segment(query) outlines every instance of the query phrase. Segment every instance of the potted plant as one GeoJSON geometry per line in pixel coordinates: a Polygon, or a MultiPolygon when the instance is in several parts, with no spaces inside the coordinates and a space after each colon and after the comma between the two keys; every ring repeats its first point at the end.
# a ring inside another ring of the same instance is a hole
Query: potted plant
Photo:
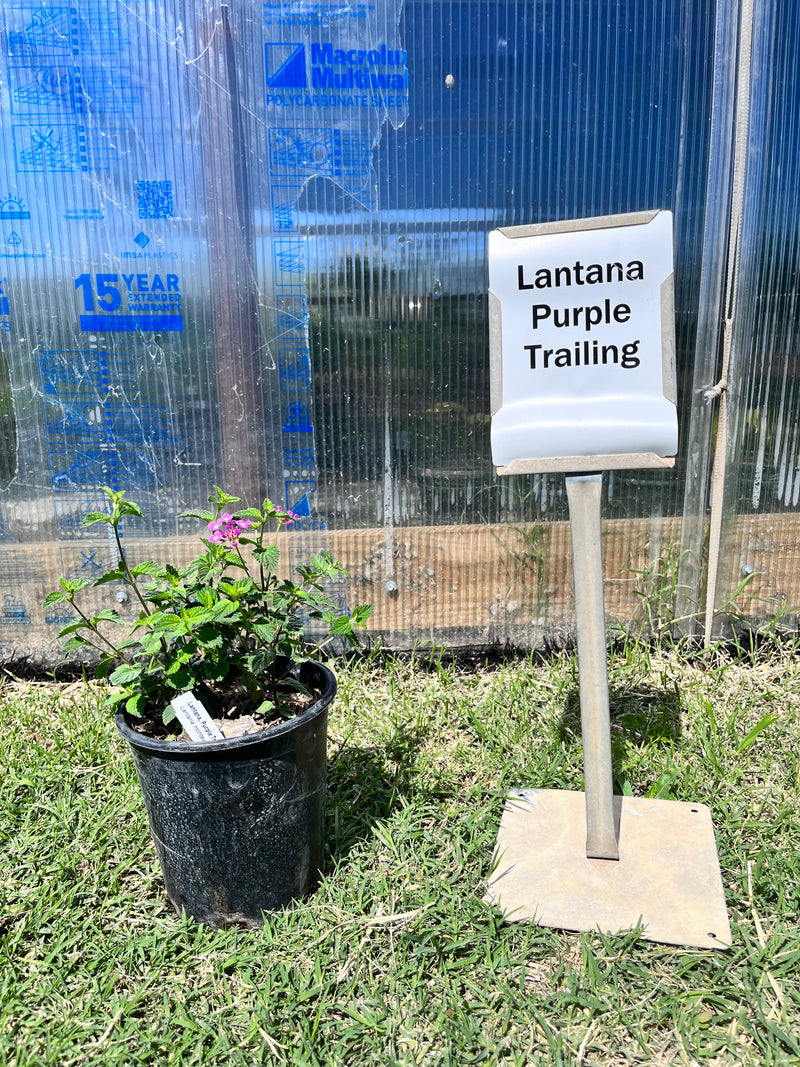
{"type": "Polygon", "coordinates": [[[96,580],[60,578],[60,588],[49,594],[44,606],[70,605],[76,617],[60,631],[67,652],[92,653],[97,677],[109,684],[105,705],[115,712],[116,727],[132,751],[167,892],[176,909],[212,926],[261,925],[262,913],[305,895],[315,885],[323,860],[327,711],[336,691],[336,679],[328,667],[313,657],[337,635],[356,643],[355,628],[367,621],[371,608],[362,606],[340,613],[325,586],[348,575],[327,552],[316,555],[297,567],[293,578],[279,578],[279,535],[297,516],[266,499],[262,507],[228,511],[239,501],[217,487],[208,499],[212,509],[184,513],[208,525],[202,552],[184,566],[154,561],[133,562],[123,545],[121,525],[141,516],[141,509],[121,492],[105,487],[110,511],[88,513],[82,525],[108,524],[116,546],[117,564],[96,580]],[[117,601],[133,598],[137,614],[126,622],[115,608],[91,612],[82,606],[86,587],[118,583],[117,601]],[[323,632],[309,651],[306,633],[310,623],[323,632]]]}

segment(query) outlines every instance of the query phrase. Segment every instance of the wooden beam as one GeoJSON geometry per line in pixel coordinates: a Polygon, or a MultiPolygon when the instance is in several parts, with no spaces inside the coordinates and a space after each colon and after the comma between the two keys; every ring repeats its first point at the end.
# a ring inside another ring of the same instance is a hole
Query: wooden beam
{"type": "MultiPolygon", "coordinates": [[[[368,629],[391,647],[439,644],[455,646],[507,644],[530,648],[574,629],[569,527],[567,522],[396,528],[388,540],[385,528],[286,534],[284,548],[292,547],[292,556],[320,548],[321,535],[352,576],[347,593],[350,604],[373,603],[374,609],[368,629]],[[397,590],[386,589],[388,573],[397,590]]],[[[800,514],[736,516],[725,532],[724,570],[720,576],[717,610],[759,621],[800,604],[800,514]],[[751,566],[753,576],[732,605],[726,603],[751,566]]],[[[86,562],[88,574],[111,547],[99,540],[0,545],[0,655],[54,653],[57,648],[58,612],[41,608],[42,601],[66,569],[73,573],[86,562]],[[97,561],[90,560],[91,549],[98,549],[97,561]]],[[[670,554],[677,560],[682,524],[678,517],[604,521],[602,525],[606,613],[609,626],[644,618],[645,596],[658,597],[658,588],[648,589],[647,573],[670,554]]],[[[127,540],[133,560],[163,559],[166,551],[175,562],[187,562],[199,549],[196,537],[169,540],[155,539],[127,540]]],[[[94,603],[134,617],[134,604],[116,602],[117,586],[109,584],[89,593],[94,603]]],[[[663,592],[670,593],[669,575],[663,592]]]]}

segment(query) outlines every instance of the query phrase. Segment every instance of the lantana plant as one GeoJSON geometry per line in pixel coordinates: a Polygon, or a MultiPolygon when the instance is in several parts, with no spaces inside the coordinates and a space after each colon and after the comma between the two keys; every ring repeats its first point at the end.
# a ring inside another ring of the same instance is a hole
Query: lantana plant
{"type": "Polygon", "coordinates": [[[364,625],[372,609],[367,604],[341,614],[326,587],[349,576],[327,551],[313,556],[296,568],[294,578],[279,578],[279,536],[298,516],[265,498],[262,508],[232,509],[239,499],[215,487],[207,502],[214,508],[183,513],[207,525],[203,551],[184,566],[148,561],[131,565],[124,547],[119,524],[142,516],[141,509],[121,492],[105,487],[110,512],[90,512],[81,525],[107,524],[111,528],[118,558],[116,565],[95,580],[60,578],[60,588],[50,593],[43,604],[69,603],[77,618],[60,631],[66,653],[90,652],[97,661],[95,674],[112,685],[105,703],[113,709],[121,705],[129,715],[170,723],[176,715],[169,702],[181,692],[193,691],[213,716],[227,713],[226,701],[231,691],[239,692],[240,713],[280,713],[282,691],[302,688],[286,671],[282,674],[277,665],[313,658],[337,635],[357,645],[356,628],[364,625]],[[118,582],[139,607],[137,618],[125,620],[113,607],[91,614],[79,604],[79,594],[88,586],[96,587],[118,582]],[[310,622],[318,639],[310,648],[305,633],[310,622]]]}

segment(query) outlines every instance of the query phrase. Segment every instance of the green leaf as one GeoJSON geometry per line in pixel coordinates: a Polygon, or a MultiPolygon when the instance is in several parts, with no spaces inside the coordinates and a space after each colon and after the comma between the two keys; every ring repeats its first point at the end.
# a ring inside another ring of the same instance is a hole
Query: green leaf
{"type": "Polygon", "coordinates": [[[154,561],[144,561],[131,569],[131,573],[135,578],[144,575],[157,576],[161,574],[162,570],[162,566],[154,561]]]}
{"type": "Polygon", "coordinates": [[[674,767],[670,767],[659,775],[659,776],[653,784],[647,791],[645,795],[649,798],[675,800],[674,785],[678,778],[678,772],[674,767]]]}
{"type": "Polygon", "coordinates": [[[65,652],[73,651],[78,648],[87,646],[89,642],[78,636],[72,636],[66,641],[62,647],[65,652]]]}
{"type": "Polygon", "coordinates": [[[89,579],[74,579],[70,580],[63,577],[59,579],[59,583],[66,592],[73,594],[77,592],[91,584],[89,579]]]}
{"type": "Polygon", "coordinates": [[[172,613],[163,612],[165,613],[155,613],[149,617],[145,615],[144,619],[140,619],[139,624],[147,627],[154,633],[165,631],[183,630],[185,628],[181,617],[172,613]]]}
{"type": "Polygon", "coordinates": [[[143,651],[149,656],[157,655],[162,651],[162,645],[161,638],[157,633],[150,632],[142,635],[139,643],[143,651]]]}
{"type": "Polygon", "coordinates": [[[129,516],[142,517],[142,513],[139,505],[131,501],[120,501],[118,511],[119,516],[129,516]]]}
{"type": "Polygon", "coordinates": [[[224,549],[220,556],[221,559],[226,567],[231,566],[241,569],[246,569],[246,568],[239,556],[235,551],[228,549],[224,549]]]}
{"type": "Polygon", "coordinates": [[[352,621],[349,616],[343,615],[336,618],[330,629],[331,634],[340,634],[347,635],[352,633],[353,629],[352,621]]]}
{"type": "Polygon", "coordinates": [[[70,600],[70,596],[66,593],[58,591],[53,591],[47,595],[43,603],[43,607],[48,607],[54,604],[70,600]]]}
{"type": "Polygon", "coordinates": [[[309,689],[298,680],[290,675],[280,678],[280,689],[301,693],[305,695],[310,695],[309,689]]]}
{"type": "Polygon", "coordinates": [[[204,649],[211,651],[216,651],[225,644],[230,645],[230,635],[222,633],[218,623],[210,623],[201,626],[195,631],[194,636],[204,649]]]}
{"type": "Polygon", "coordinates": [[[181,615],[184,622],[190,625],[195,625],[211,621],[214,617],[217,604],[210,608],[205,607],[202,605],[193,605],[182,610],[181,615]]]}
{"type": "Polygon", "coordinates": [[[81,521],[81,527],[88,527],[99,522],[112,523],[112,517],[106,513],[102,512],[88,512],[81,521]]]}
{"type": "Polygon", "coordinates": [[[234,582],[222,581],[219,585],[219,590],[234,600],[238,600],[243,596],[252,591],[254,585],[251,580],[245,579],[241,579],[234,582]]]}
{"type": "Polygon", "coordinates": [[[317,572],[318,576],[328,578],[333,580],[344,577],[345,578],[349,576],[340,563],[334,559],[329,552],[324,552],[320,554],[312,554],[309,560],[310,566],[317,572]]]}
{"type": "Polygon", "coordinates": [[[263,649],[254,653],[246,659],[246,667],[252,674],[258,677],[265,677],[269,672],[276,658],[276,653],[271,649],[263,649]]]}
{"type": "Polygon", "coordinates": [[[361,646],[358,638],[354,630],[344,636],[346,639],[354,649],[361,650],[361,646]]]}
{"type": "Polygon", "coordinates": [[[127,664],[120,664],[113,672],[110,676],[109,680],[112,684],[121,686],[128,685],[139,680],[142,673],[142,667],[127,664]]]}
{"type": "Polygon", "coordinates": [[[224,621],[226,622],[237,621],[241,618],[241,614],[239,606],[236,602],[230,601],[220,601],[212,608],[210,618],[214,621],[224,621]]]}
{"type": "Polygon", "coordinates": [[[183,667],[170,676],[170,684],[174,686],[180,692],[186,691],[193,688],[196,682],[197,675],[194,669],[187,665],[183,667]]]}
{"type": "Polygon", "coordinates": [[[92,586],[100,586],[113,581],[124,581],[125,577],[125,570],[121,567],[110,570],[92,582],[92,586]]]}
{"type": "Polygon", "coordinates": [[[263,714],[265,715],[274,710],[275,706],[274,702],[269,699],[265,700],[255,709],[254,714],[263,714]]]}
{"type": "Polygon", "coordinates": [[[247,509],[237,510],[234,514],[234,518],[239,518],[262,519],[262,513],[256,508],[245,508],[247,509]]]}
{"type": "Polygon", "coordinates": [[[254,550],[253,555],[254,559],[266,570],[270,573],[274,573],[278,566],[280,558],[280,550],[276,545],[271,544],[259,549],[254,550]]]}
{"type": "Polygon", "coordinates": [[[226,506],[229,504],[238,502],[240,498],[228,494],[215,484],[214,491],[208,498],[209,503],[222,506],[226,506]]]}
{"type": "Polygon", "coordinates": [[[215,569],[211,559],[210,555],[206,554],[197,558],[189,563],[186,569],[186,580],[193,584],[200,584],[206,582],[209,575],[213,573],[215,569]]]}
{"type": "Polygon", "coordinates": [[[207,523],[213,521],[214,517],[212,512],[205,510],[192,510],[188,511],[180,512],[180,518],[195,518],[207,523]]]}
{"type": "Polygon", "coordinates": [[[107,677],[115,662],[113,658],[109,657],[101,660],[95,668],[95,677],[101,680],[107,677]]]}
{"type": "Polygon", "coordinates": [[[190,657],[188,654],[181,652],[176,652],[176,658],[166,665],[164,669],[164,676],[170,678],[184,670],[190,657]]]}
{"type": "Polygon", "coordinates": [[[141,717],[144,713],[146,705],[146,699],[142,693],[138,693],[128,699],[126,703],[126,711],[131,715],[137,717],[141,717]]]}
{"type": "Polygon", "coordinates": [[[230,665],[227,660],[220,660],[209,658],[202,661],[202,674],[205,679],[212,681],[221,681],[229,674],[230,665]]]}
{"type": "Polygon", "coordinates": [[[363,626],[369,618],[373,610],[373,605],[359,605],[352,609],[351,616],[354,622],[358,625],[363,626]]]}
{"type": "Polygon", "coordinates": [[[162,712],[162,723],[167,726],[174,721],[177,716],[174,708],[171,703],[166,705],[166,706],[162,712]]]}
{"type": "Polygon", "coordinates": [[[110,709],[113,709],[128,698],[129,694],[126,691],[112,692],[106,699],[103,706],[110,709]]]}
{"type": "Polygon", "coordinates": [[[124,624],[125,620],[123,620],[116,610],[109,608],[110,609],[105,609],[92,617],[92,621],[95,625],[100,622],[112,622],[118,624],[124,624]]]}

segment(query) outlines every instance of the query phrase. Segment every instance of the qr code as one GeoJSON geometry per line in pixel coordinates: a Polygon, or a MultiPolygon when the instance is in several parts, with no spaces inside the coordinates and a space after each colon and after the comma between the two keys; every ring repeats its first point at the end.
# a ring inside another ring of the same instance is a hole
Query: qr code
{"type": "Polygon", "coordinates": [[[138,202],[138,218],[147,219],[172,218],[174,213],[173,186],[171,181],[159,181],[137,180],[136,187],[138,202]]]}

